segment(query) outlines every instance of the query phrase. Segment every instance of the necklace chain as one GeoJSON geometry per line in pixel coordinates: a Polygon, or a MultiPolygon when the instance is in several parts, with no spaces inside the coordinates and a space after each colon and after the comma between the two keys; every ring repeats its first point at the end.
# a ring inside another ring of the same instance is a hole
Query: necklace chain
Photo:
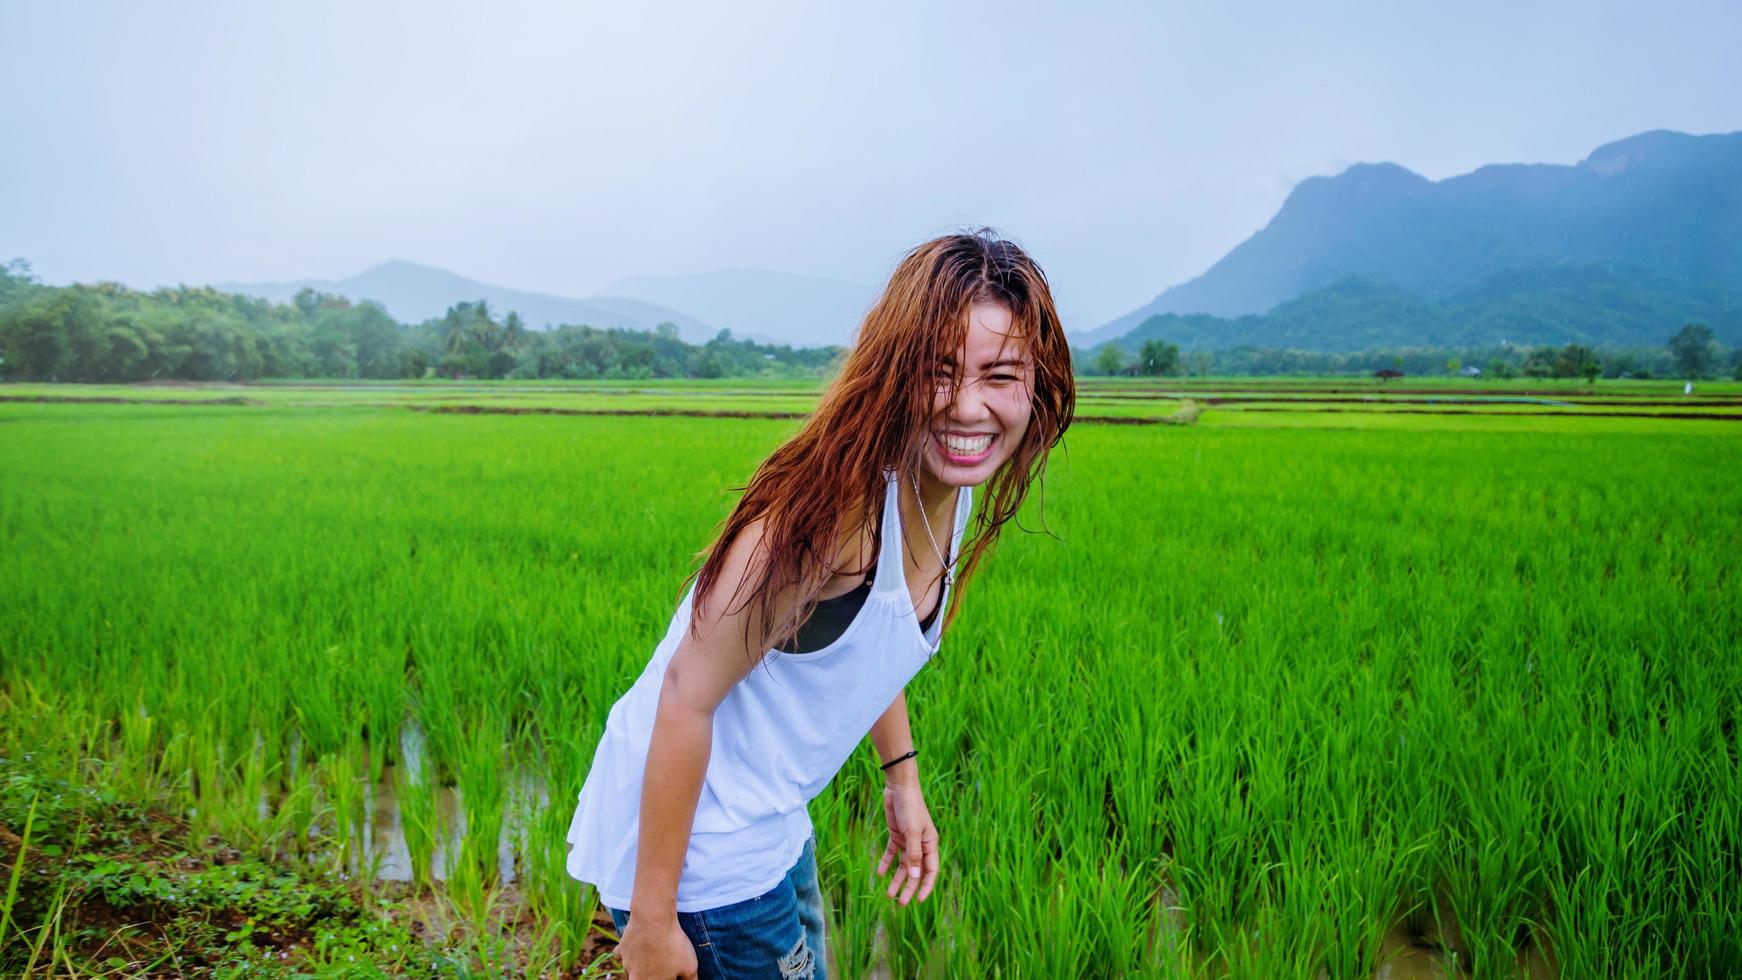
{"type": "Polygon", "coordinates": [[[946,559],[931,529],[929,517],[925,511],[923,500],[920,494],[917,470],[913,474],[913,486],[917,503],[928,539],[943,568],[945,577],[946,587],[953,587],[954,574],[953,567],[954,563],[953,559],[946,559]]]}

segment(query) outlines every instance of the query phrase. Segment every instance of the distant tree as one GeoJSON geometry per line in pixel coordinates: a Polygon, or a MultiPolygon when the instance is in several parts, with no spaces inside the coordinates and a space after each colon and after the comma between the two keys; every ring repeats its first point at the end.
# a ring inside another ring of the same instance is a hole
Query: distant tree
{"type": "Polygon", "coordinates": [[[403,375],[402,348],[405,342],[403,330],[380,305],[372,301],[366,301],[357,306],[348,308],[340,313],[338,319],[342,328],[348,335],[354,351],[356,376],[368,378],[391,378],[403,375]]]}
{"type": "Polygon", "coordinates": [[[1704,324],[1686,324],[1668,343],[1668,347],[1682,373],[1689,378],[1704,376],[1713,352],[1713,330],[1704,324]]]}
{"type": "Polygon", "coordinates": [[[1211,372],[1214,362],[1213,356],[1209,351],[1199,350],[1192,352],[1189,356],[1191,373],[1197,376],[1206,376],[1211,372]]]}
{"type": "Polygon", "coordinates": [[[1446,370],[1448,374],[1456,375],[1462,370],[1463,366],[1461,359],[1453,357],[1446,360],[1446,370]]]}
{"type": "Polygon", "coordinates": [[[659,337],[670,340],[677,340],[680,336],[680,330],[676,325],[667,321],[658,324],[655,328],[655,332],[659,337]]]}
{"type": "Polygon", "coordinates": [[[1126,362],[1126,353],[1116,345],[1109,344],[1096,355],[1093,362],[1098,373],[1109,375],[1116,375],[1122,370],[1126,362]]]}
{"type": "Polygon", "coordinates": [[[502,349],[490,353],[486,361],[485,376],[489,378],[498,379],[506,377],[517,366],[517,359],[513,353],[506,349],[502,349]]]}
{"type": "Polygon", "coordinates": [[[462,315],[459,306],[450,306],[442,319],[444,341],[443,345],[444,353],[450,356],[457,355],[464,346],[468,338],[467,321],[462,315]]]}
{"type": "Polygon", "coordinates": [[[1593,367],[1600,372],[1600,363],[1591,348],[1585,345],[1573,343],[1566,345],[1555,354],[1552,364],[1552,375],[1561,378],[1571,378],[1588,376],[1593,367]]]}
{"type": "Polygon", "coordinates": [[[1538,347],[1530,350],[1523,363],[1522,372],[1526,377],[1541,378],[1554,376],[1556,353],[1553,349],[1545,347],[1538,347]]]}
{"type": "Polygon", "coordinates": [[[88,322],[95,317],[94,302],[83,293],[72,290],[61,290],[43,293],[25,305],[9,318],[6,348],[8,373],[30,380],[59,381],[74,368],[74,347],[72,337],[81,322],[88,322]]]}
{"type": "Polygon", "coordinates": [[[428,353],[420,348],[408,348],[404,353],[402,359],[402,377],[411,378],[424,378],[430,366],[430,358],[428,353]]]}
{"type": "Polygon", "coordinates": [[[322,306],[323,294],[310,287],[304,287],[297,292],[293,298],[292,305],[300,312],[306,316],[314,313],[322,306]]]}
{"type": "Polygon", "coordinates": [[[1139,352],[1137,362],[1140,374],[1151,376],[1170,375],[1176,373],[1179,361],[1179,349],[1176,345],[1155,339],[1143,341],[1139,352]]]}
{"type": "Polygon", "coordinates": [[[509,350],[519,350],[526,344],[527,335],[524,323],[517,311],[510,311],[503,325],[503,348],[509,350]]]}
{"type": "Polygon", "coordinates": [[[0,305],[4,305],[16,298],[21,297],[37,283],[28,260],[16,258],[0,266],[0,305]]]}

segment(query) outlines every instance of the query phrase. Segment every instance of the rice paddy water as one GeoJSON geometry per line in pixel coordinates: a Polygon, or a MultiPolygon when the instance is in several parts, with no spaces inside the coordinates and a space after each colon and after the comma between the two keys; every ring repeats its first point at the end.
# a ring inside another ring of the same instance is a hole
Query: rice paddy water
{"type": "MultiPolygon", "coordinates": [[[[1742,430],[1722,420],[1487,415],[1464,404],[1403,416],[1365,405],[1218,405],[1203,388],[1120,402],[1141,389],[1104,386],[1098,414],[1166,417],[1186,393],[1208,408],[1189,426],[1078,425],[1006,537],[935,660],[908,689],[928,802],[940,828],[943,869],[935,900],[903,909],[882,898],[871,871],[882,846],[879,773],[867,748],[812,806],[841,975],[1291,977],[1710,977],[1742,974],[1742,666],[1742,485],[1742,430]]],[[[159,801],[239,845],[355,875],[406,878],[480,933],[531,916],[549,946],[521,949],[518,970],[575,968],[600,939],[595,895],[564,874],[565,829],[608,707],[638,673],[667,623],[693,559],[757,462],[797,426],[795,419],[413,413],[317,392],[324,405],[267,397],[243,406],[0,402],[0,750],[128,798],[159,801]]],[[[715,408],[729,397],[698,385],[675,396],[715,408]]]]}

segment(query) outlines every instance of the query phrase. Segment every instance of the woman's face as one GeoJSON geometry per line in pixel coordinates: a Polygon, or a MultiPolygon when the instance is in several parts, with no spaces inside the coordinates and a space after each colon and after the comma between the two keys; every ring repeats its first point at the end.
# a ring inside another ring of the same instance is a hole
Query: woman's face
{"type": "Polygon", "coordinates": [[[1025,344],[1013,334],[1010,309],[999,303],[976,303],[969,309],[967,334],[961,347],[948,361],[961,367],[960,389],[954,392],[955,404],[951,406],[951,379],[946,370],[935,381],[931,429],[923,457],[924,467],[933,478],[948,486],[976,486],[985,482],[1011,457],[1024,436],[1032,414],[1033,365],[1025,344]]]}

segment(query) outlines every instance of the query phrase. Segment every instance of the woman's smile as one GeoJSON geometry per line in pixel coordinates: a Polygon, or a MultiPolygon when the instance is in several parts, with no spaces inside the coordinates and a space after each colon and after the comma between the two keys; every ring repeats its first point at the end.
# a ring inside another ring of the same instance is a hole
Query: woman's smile
{"type": "Polygon", "coordinates": [[[997,437],[995,433],[976,433],[934,432],[934,436],[946,460],[954,465],[971,466],[982,462],[992,454],[997,437]]]}

